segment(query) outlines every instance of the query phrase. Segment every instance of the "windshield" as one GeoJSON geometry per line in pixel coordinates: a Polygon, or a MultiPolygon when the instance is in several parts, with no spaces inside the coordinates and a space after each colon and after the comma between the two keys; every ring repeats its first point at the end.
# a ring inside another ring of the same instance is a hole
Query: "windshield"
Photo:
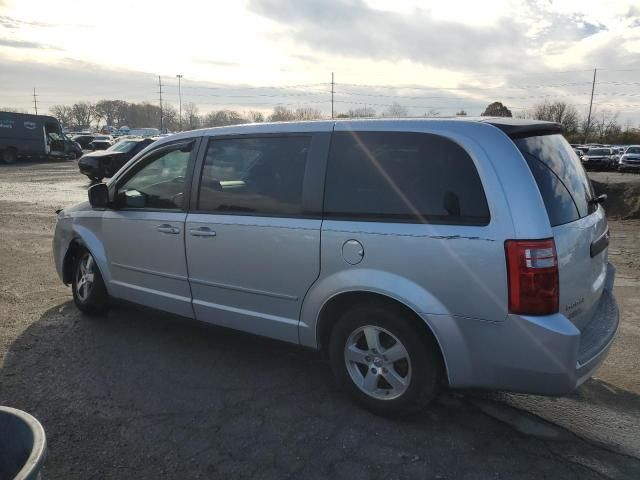
{"type": "Polygon", "coordinates": [[[135,148],[135,146],[139,144],[141,142],[133,141],[124,141],[115,144],[108,149],[109,151],[116,152],[126,153],[129,152],[135,148]]]}
{"type": "Polygon", "coordinates": [[[640,154],[640,147],[636,147],[629,147],[626,151],[625,153],[628,154],[640,154]]]}
{"type": "Polygon", "coordinates": [[[588,151],[588,155],[609,155],[610,153],[611,152],[607,149],[591,149],[588,151]]]}
{"type": "Polygon", "coordinates": [[[514,140],[516,145],[523,155],[536,181],[547,210],[551,225],[555,226],[571,222],[579,219],[594,211],[594,206],[591,202],[593,195],[591,184],[578,157],[563,136],[559,134],[523,138],[514,140]]]}

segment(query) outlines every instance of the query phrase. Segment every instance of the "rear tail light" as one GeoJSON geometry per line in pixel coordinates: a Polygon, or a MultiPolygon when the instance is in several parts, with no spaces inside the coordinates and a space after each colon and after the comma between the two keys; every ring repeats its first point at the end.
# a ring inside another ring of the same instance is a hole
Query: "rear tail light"
{"type": "Polygon", "coordinates": [[[558,312],[559,300],[559,289],[557,257],[553,238],[543,240],[506,240],[505,247],[508,276],[509,300],[509,313],[532,315],[546,315],[558,312]]]}

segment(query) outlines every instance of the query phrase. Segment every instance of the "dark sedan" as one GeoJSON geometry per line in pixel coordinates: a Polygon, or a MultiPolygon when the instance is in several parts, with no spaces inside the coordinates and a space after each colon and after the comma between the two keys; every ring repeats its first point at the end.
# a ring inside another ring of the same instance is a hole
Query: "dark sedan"
{"type": "Polygon", "coordinates": [[[74,142],[76,142],[80,145],[82,149],[86,149],[89,148],[89,144],[94,140],[95,136],[91,134],[79,134],[81,135],[76,135],[71,138],[74,142]]]}
{"type": "Polygon", "coordinates": [[[94,181],[100,181],[104,178],[108,178],[114,175],[124,164],[147,146],[153,143],[154,139],[146,138],[123,140],[113,145],[106,150],[94,151],[83,156],[78,163],[80,172],[94,181]]]}

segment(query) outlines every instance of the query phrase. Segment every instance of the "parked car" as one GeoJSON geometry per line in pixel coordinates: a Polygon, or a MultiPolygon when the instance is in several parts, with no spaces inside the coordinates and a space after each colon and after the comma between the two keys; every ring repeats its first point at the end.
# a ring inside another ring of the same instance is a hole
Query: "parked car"
{"type": "Polygon", "coordinates": [[[625,151],[623,155],[621,155],[618,167],[619,171],[638,171],[640,168],[640,145],[633,145],[628,147],[625,151]]]}
{"type": "Polygon", "coordinates": [[[113,145],[113,142],[106,140],[93,140],[89,145],[89,149],[92,150],[96,151],[101,150],[105,150],[109,148],[113,145]]]}
{"type": "Polygon", "coordinates": [[[612,148],[602,147],[596,147],[594,148],[590,148],[586,154],[581,157],[581,161],[586,169],[611,169],[617,166],[617,157],[612,148]]]}
{"type": "Polygon", "coordinates": [[[80,145],[82,149],[89,149],[89,144],[94,140],[95,136],[92,134],[77,134],[79,135],[72,136],[71,139],[76,142],[80,145]]]}
{"type": "Polygon", "coordinates": [[[66,159],[76,158],[77,152],[76,145],[67,138],[62,132],[62,127],[56,118],[42,115],[36,115],[8,112],[0,112],[0,161],[9,164],[21,158],[33,158],[66,159]]]}
{"type": "Polygon", "coordinates": [[[105,150],[112,146],[114,142],[112,137],[109,135],[96,135],[93,139],[88,145],[88,149],[93,150],[105,150]]]}
{"type": "Polygon", "coordinates": [[[452,388],[485,388],[554,395],[569,393],[591,376],[605,358],[618,327],[619,315],[613,292],[615,269],[607,261],[609,234],[601,197],[595,197],[589,180],[557,123],[485,117],[477,119],[428,119],[297,122],[224,127],[187,132],[161,139],[118,171],[110,181],[89,188],[89,202],[59,211],[52,248],[58,273],[64,284],[71,284],[75,305],[86,314],[105,310],[112,299],[125,300],[190,318],[327,351],[338,382],[361,404],[380,415],[414,412],[433,398],[442,382],[452,388]]]}
{"type": "Polygon", "coordinates": [[[150,144],[154,142],[154,139],[144,138],[130,138],[116,143],[105,150],[96,151],[88,153],[81,158],[78,163],[80,172],[96,182],[100,181],[104,178],[108,178],[112,176],[128,161],[150,144]]]}
{"type": "Polygon", "coordinates": [[[69,151],[73,157],[73,158],[78,159],[83,155],[83,150],[80,144],[79,143],[72,140],[65,134],[63,134],[65,141],[68,142],[69,146],[69,151]]]}

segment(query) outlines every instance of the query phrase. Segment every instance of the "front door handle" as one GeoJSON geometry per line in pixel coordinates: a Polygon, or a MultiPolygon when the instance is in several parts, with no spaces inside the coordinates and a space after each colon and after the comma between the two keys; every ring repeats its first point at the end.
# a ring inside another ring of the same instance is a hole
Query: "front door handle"
{"type": "Polygon", "coordinates": [[[193,236],[206,237],[212,237],[216,236],[216,232],[212,230],[208,227],[202,227],[195,229],[191,229],[189,230],[191,235],[193,236]]]}
{"type": "Polygon", "coordinates": [[[180,228],[175,227],[168,224],[162,224],[155,227],[158,232],[169,234],[176,234],[180,233],[180,228]]]}

